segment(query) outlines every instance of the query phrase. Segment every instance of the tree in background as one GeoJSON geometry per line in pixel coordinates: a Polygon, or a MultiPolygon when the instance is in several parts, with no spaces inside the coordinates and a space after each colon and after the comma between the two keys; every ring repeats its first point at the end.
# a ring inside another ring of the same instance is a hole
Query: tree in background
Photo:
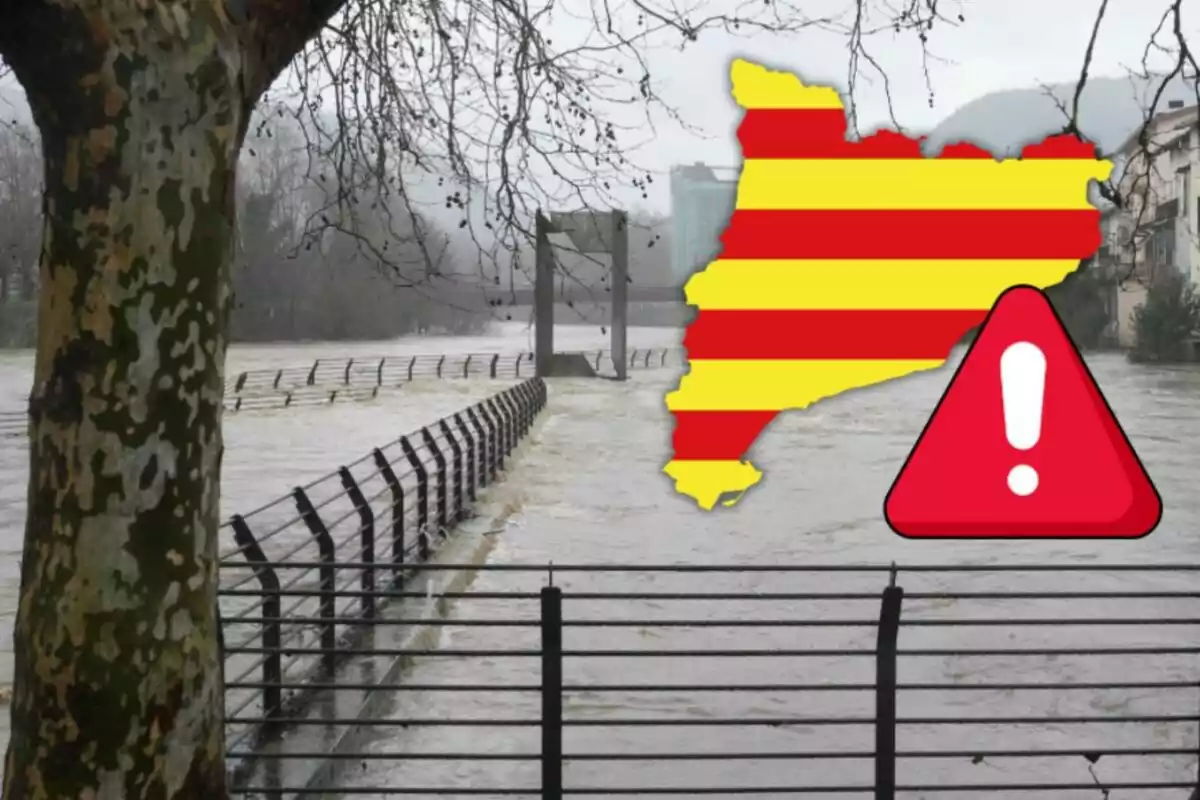
{"type": "Polygon", "coordinates": [[[1083,349],[1095,349],[1101,346],[1105,330],[1111,321],[1107,312],[1106,296],[1112,292],[1117,280],[1115,276],[1104,276],[1097,269],[1093,260],[1089,259],[1060,283],[1047,289],[1046,293],[1076,345],[1083,349]]]}
{"type": "MultiPolygon", "coordinates": [[[[235,300],[230,322],[230,341],[262,341],[391,338],[423,328],[472,334],[483,329],[491,317],[488,306],[472,297],[450,296],[471,238],[462,231],[443,232],[432,221],[418,220],[427,249],[431,247],[443,285],[415,287],[389,279],[390,273],[350,234],[310,223],[324,211],[340,212],[332,189],[318,180],[319,174],[338,175],[336,164],[323,164],[307,153],[305,138],[294,118],[259,115],[252,128],[256,135],[242,153],[238,179],[238,240],[231,280],[235,300]],[[343,238],[336,264],[325,263],[330,240],[343,238]],[[323,231],[325,248],[312,246],[323,231]]],[[[0,347],[26,347],[34,344],[36,308],[33,303],[41,220],[41,158],[37,132],[18,125],[0,125],[0,220],[12,220],[0,228],[0,347]]],[[[424,267],[424,254],[413,230],[397,236],[390,225],[376,219],[374,244],[379,250],[397,254],[395,262],[424,267]]],[[[361,202],[355,205],[360,227],[369,227],[371,215],[384,216],[384,211],[361,210],[361,202]]],[[[398,214],[394,197],[388,214],[398,214]]]]}
{"type": "Polygon", "coordinates": [[[36,132],[20,124],[0,124],[0,347],[32,343],[34,334],[37,255],[40,244],[41,214],[40,194],[41,180],[41,162],[36,132]]]}
{"type": "Polygon", "coordinates": [[[240,246],[233,266],[232,285],[235,310],[231,315],[230,337],[233,342],[242,339],[253,341],[294,340],[300,336],[295,303],[307,277],[302,269],[307,263],[288,259],[290,246],[294,237],[293,224],[279,211],[280,195],[266,192],[248,191],[241,204],[240,229],[240,246]]]}
{"type": "Polygon", "coordinates": [[[1174,362],[1192,360],[1192,342],[1200,331],[1200,301],[1190,281],[1174,270],[1156,279],[1148,289],[1144,303],[1134,310],[1133,319],[1136,343],[1129,355],[1132,360],[1154,362],[1174,362]]]}
{"type": "Polygon", "coordinates": [[[0,303],[15,300],[32,301],[36,288],[36,268],[41,237],[41,159],[36,132],[20,124],[0,124],[0,233],[0,303]]]}

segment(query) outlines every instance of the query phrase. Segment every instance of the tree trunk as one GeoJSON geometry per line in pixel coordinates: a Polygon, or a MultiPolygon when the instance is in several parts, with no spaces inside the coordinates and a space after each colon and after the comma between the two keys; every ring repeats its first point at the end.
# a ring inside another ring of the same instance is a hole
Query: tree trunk
{"type": "Polygon", "coordinates": [[[242,57],[237,35],[220,2],[179,2],[27,0],[2,15],[0,50],[25,88],[42,136],[45,179],[43,246],[41,250],[37,357],[30,403],[30,472],[20,600],[14,636],[15,679],[3,797],[7,800],[31,798],[220,798],[226,796],[216,589],[221,418],[229,272],[233,251],[235,169],[248,107],[242,96],[242,57]]]}

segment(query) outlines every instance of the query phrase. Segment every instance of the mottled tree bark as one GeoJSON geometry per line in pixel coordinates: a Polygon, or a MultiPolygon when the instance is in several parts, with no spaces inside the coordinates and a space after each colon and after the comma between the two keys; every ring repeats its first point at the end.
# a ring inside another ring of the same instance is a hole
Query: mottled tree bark
{"type": "Polygon", "coordinates": [[[20,31],[20,41],[0,38],[0,50],[27,91],[42,138],[45,164],[44,235],[41,256],[37,359],[30,403],[30,479],[20,601],[15,633],[15,680],[4,798],[219,798],[226,795],[216,604],[219,467],[228,274],[233,238],[235,168],[245,117],[240,40],[219,3],[51,2],[17,2],[17,17],[0,20],[20,31]]]}
{"type": "Polygon", "coordinates": [[[30,477],[20,600],[15,632],[12,732],[5,764],[4,800],[79,798],[86,800],[217,800],[225,796],[223,694],[216,600],[223,376],[234,238],[236,165],[251,110],[261,93],[345,0],[9,0],[0,3],[0,54],[26,90],[42,138],[45,184],[36,367],[30,402],[30,477]]]}

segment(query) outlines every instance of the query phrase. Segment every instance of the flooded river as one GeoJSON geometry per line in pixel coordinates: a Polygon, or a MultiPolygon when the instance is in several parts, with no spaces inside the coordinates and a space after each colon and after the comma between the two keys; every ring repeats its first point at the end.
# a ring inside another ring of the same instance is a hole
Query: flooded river
{"type": "MultiPolygon", "coordinates": [[[[751,457],[767,475],[735,508],[702,515],[660,472],[669,455],[671,425],[662,398],[678,376],[668,369],[634,373],[628,384],[570,379],[550,382],[550,401],[508,480],[496,489],[516,512],[491,553],[492,563],[697,563],[750,564],[875,563],[1195,563],[1200,561],[1200,369],[1131,367],[1120,355],[1096,355],[1089,364],[1165,501],[1160,529],[1139,542],[914,542],[894,536],[882,522],[881,501],[951,375],[948,368],[826,401],[807,412],[782,415],[758,441],[751,457]]],[[[488,389],[486,382],[433,382],[375,404],[230,416],[223,488],[227,512],[251,507],[376,445],[478,397],[488,389]]],[[[452,727],[402,731],[373,745],[379,753],[397,755],[365,763],[354,779],[361,786],[536,786],[537,763],[494,761],[461,765],[403,759],[402,752],[537,752],[536,729],[452,727]]],[[[582,692],[568,702],[568,714],[580,718],[871,714],[869,694],[850,699],[835,692],[804,697],[765,694],[696,696],[582,692]]],[[[736,662],[599,659],[571,666],[567,681],[738,683],[872,679],[872,659],[806,659],[781,665],[768,658],[736,662]]],[[[685,738],[690,750],[871,748],[870,732],[782,726],[773,729],[571,728],[568,751],[644,752],[668,750],[685,738]]],[[[902,667],[901,680],[1112,680],[1131,677],[1195,681],[1198,659],[1188,654],[1099,666],[1068,657],[993,659],[985,664],[955,656],[902,667]]],[[[830,764],[732,763],[583,763],[569,767],[571,785],[792,785],[819,780],[830,764]]],[[[900,714],[1032,714],[1066,716],[1112,710],[1195,714],[1196,694],[1162,691],[1116,696],[1018,692],[994,696],[954,696],[935,709],[929,700],[902,700],[900,714]]],[[[566,646],[725,647],[866,646],[873,644],[873,629],[642,630],[568,629],[566,646]]],[[[879,589],[879,576],[714,575],[556,575],[566,589],[772,591],[803,586],[879,589]]],[[[300,364],[325,355],[526,350],[529,333],[515,326],[489,338],[373,344],[234,349],[230,369],[300,364]]],[[[0,443],[0,544],[7,558],[0,574],[0,613],[13,612],[25,484],[24,446],[13,441],[0,443]]],[[[537,717],[537,695],[493,692],[410,695],[396,714],[455,717],[537,717]]],[[[514,685],[536,682],[536,660],[440,658],[417,662],[413,682],[514,685]]],[[[1038,762],[951,765],[962,782],[1091,779],[1082,757],[1065,767],[1038,762]]],[[[537,629],[476,627],[450,626],[443,641],[457,648],[537,647],[537,629]]],[[[570,616],[796,615],[797,609],[592,607],[568,602],[570,616]]],[[[1065,737],[1083,750],[1093,731],[1068,735],[1069,725],[1049,724],[1034,730],[999,728],[971,736],[991,747],[1038,747],[1065,737]]],[[[1195,775],[1195,758],[1126,761],[1116,759],[1096,767],[1111,778],[1161,780],[1195,775]]],[[[985,647],[1014,635],[989,629],[902,633],[901,646],[985,647]]],[[[1196,624],[1155,632],[1150,626],[1086,633],[1107,643],[1199,643],[1196,624]]],[[[902,575],[907,591],[953,588],[1006,589],[1006,576],[902,575]]],[[[1196,725],[1163,724],[1138,733],[1109,733],[1123,744],[1196,745],[1196,725]]],[[[474,579],[473,590],[535,590],[547,580],[543,573],[483,572],[474,579]]],[[[502,600],[468,600],[454,608],[463,618],[537,617],[536,604],[516,608],[502,600]]],[[[17,403],[27,391],[28,359],[0,357],[0,397],[17,403]]],[[[1086,578],[1086,588],[1190,586],[1190,577],[1132,577],[1110,573],[1086,578]]],[[[902,735],[902,748],[954,746],[957,730],[919,726],[902,735]]],[[[1004,616],[1005,607],[966,609],[915,601],[905,613],[1004,616]]],[[[679,331],[631,330],[630,344],[651,346],[677,343],[679,331]]],[[[561,349],[605,346],[597,329],[559,335],[561,349]]],[[[878,616],[878,604],[858,608],[822,607],[802,612],[834,618],[878,616]]],[[[1181,600],[1178,606],[1161,602],[1149,612],[1200,619],[1195,601],[1181,600]]],[[[1182,798],[1186,793],[1112,793],[1111,800],[1182,798]]],[[[1055,642],[1055,629],[1044,629],[1021,641],[1027,647],[1055,642]]],[[[1095,614],[1140,613],[1126,603],[1089,609],[1095,614]]],[[[921,781],[920,766],[901,765],[901,782],[921,781]]],[[[1063,576],[1042,576],[1037,589],[1066,587],[1063,576]]],[[[870,764],[845,765],[869,783],[870,764]]]]}
{"type": "MultiPolygon", "coordinates": [[[[760,439],[751,456],[766,476],[735,508],[702,515],[660,472],[669,455],[670,421],[661,400],[675,378],[660,371],[635,374],[629,387],[584,380],[553,380],[547,407],[507,486],[507,503],[521,511],[490,553],[492,564],[712,564],[765,566],[827,564],[1200,563],[1200,370],[1135,368],[1116,355],[1096,355],[1089,364],[1164,498],[1165,514],[1159,530],[1143,540],[1122,542],[940,542],[903,540],[888,531],[881,517],[882,499],[951,375],[949,368],[836,398],[803,413],[783,414],[760,439]]],[[[645,753],[871,751],[872,728],[789,724],[752,727],[608,727],[604,722],[632,718],[698,723],[718,718],[872,718],[871,693],[580,690],[568,694],[565,752],[614,754],[627,760],[568,762],[568,787],[706,787],[871,784],[870,760],[635,760],[645,753]]],[[[1038,717],[1051,722],[1031,724],[901,725],[900,750],[1026,749],[1110,752],[1114,747],[1196,747],[1196,654],[1173,655],[933,657],[900,659],[901,683],[1191,681],[1184,689],[1047,691],[1021,690],[901,693],[898,713],[904,717],[1038,717]],[[1186,715],[1183,722],[1077,725],[1066,718],[1109,714],[1186,715]]],[[[878,619],[879,602],[572,601],[570,592],[879,592],[886,578],[880,574],[559,572],[553,582],[565,590],[564,618],[646,621],[621,628],[567,627],[564,646],[569,649],[739,649],[872,648],[874,626],[802,628],[655,627],[661,619],[878,619]]],[[[903,628],[901,649],[1200,646],[1200,599],[1173,600],[1027,601],[908,600],[904,619],[1173,617],[1193,620],[1186,626],[903,628]]],[[[358,787],[525,787],[538,785],[538,762],[405,759],[411,753],[538,753],[537,728],[429,727],[392,731],[372,746],[379,756],[349,777],[358,787]]],[[[873,658],[643,658],[584,656],[566,659],[565,681],[576,686],[873,682],[873,658]]],[[[902,785],[1193,781],[1197,760],[1187,756],[1108,756],[1096,765],[1074,758],[901,760],[898,776],[902,785]]],[[[538,683],[537,658],[429,657],[406,681],[495,687],[496,691],[403,694],[394,718],[537,719],[539,694],[501,691],[501,686],[538,683]]],[[[906,592],[1195,590],[1196,574],[901,574],[906,592]]],[[[442,645],[459,650],[538,649],[539,629],[449,626],[442,645]]],[[[463,619],[538,619],[537,601],[482,598],[460,600],[454,612],[463,619]]],[[[471,590],[536,592],[549,578],[542,572],[480,572],[471,590]]],[[[1076,792],[909,792],[905,798],[1040,798],[1098,800],[1099,789],[1076,792]]],[[[1186,790],[1115,790],[1108,800],[1183,800],[1186,790]]]]}
{"type": "MultiPolygon", "coordinates": [[[[485,379],[417,381],[399,393],[387,394],[370,403],[339,403],[326,407],[247,412],[226,416],[226,451],[223,461],[222,506],[225,516],[254,508],[365,453],[494,392],[499,387],[485,379]]],[[[494,324],[492,335],[453,337],[425,336],[386,342],[338,342],[245,346],[234,346],[229,353],[227,373],[231,375],[244,370],[307,366],[317,359],[463,353],[515,353],[532,350],[532,329],[521,323],[494,324]]],[[[27,448],[22,438],[0,438],[0,687],[9,682],[11,638],[7,635],[16,609],[26,496],[27,448]]],[[[22,409],[29,393],[34,355],[27,351],[0,351],[0,410],[22,409]]],[[[556,331],[556,346],[563,350],[589,350],[605,348],[610,344],[598,326],[564,326],[556,331]]],[[[650,347],[678,343],[679,332],[671,329],[629,329],[630,346],[650,347]]]]}

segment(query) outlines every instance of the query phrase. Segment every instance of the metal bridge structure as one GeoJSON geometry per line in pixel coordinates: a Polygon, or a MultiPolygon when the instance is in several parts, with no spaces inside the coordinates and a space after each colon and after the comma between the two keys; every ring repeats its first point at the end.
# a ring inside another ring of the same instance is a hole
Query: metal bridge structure
{"type": "MultiPolygon", "coordinates": [[[[735,204],[737,189],[737,168],[696,164],[673,167],[670,172],[671,224],[670,250],[671,266],[671,286],[639,284],[635,275],[626,287],[627,303],[685,303],[683,286],[696,271],[704,268],[719,252],[721,234],[727,225],[735,204]]],[[[491,306],[535,306],[535,290],[532,285],[512,288],[491,285],[463,286],[456,294],[465,302],[478,303],[481,297],[491,306]]],[[[553,295],[556,303],[609,303],[612,299],[612,281],[600,285],[566,284],[554,288],[553,295]]]]}

